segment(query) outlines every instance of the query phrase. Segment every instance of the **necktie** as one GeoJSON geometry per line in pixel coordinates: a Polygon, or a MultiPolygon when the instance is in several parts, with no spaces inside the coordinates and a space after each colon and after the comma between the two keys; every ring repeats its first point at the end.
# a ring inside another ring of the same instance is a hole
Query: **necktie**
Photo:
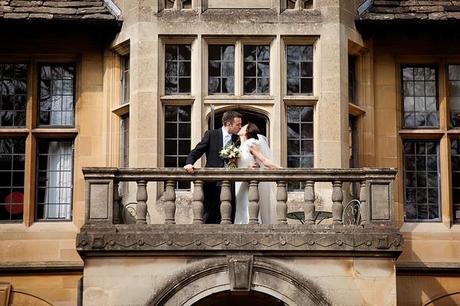
{"type": "Polygon", "coordinates": [[[226,135],[225,136],[224,142],[224,146],[225,148],[230,141],[231,139],[231,136],[228,134],[226,135]]]}

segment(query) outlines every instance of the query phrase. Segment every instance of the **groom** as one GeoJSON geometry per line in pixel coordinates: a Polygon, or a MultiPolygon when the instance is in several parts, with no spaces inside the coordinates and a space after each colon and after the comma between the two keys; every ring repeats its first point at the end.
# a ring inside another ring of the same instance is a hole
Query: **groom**
{"type": "MultiPolygon", "coordinates": [[[[221,129],[207,130],[202,139],[188,155],[184,169],[191,174],[195,171],[193,165],[203,154],[206,154],[206,163],[205,167],[216,168],[224,168],[224,162],[219,156],[219,152],[226,146],[232,143],[236,143],[238,139],[237,134],[241,128],[242,122],[242,115],[235,111],[228,111],[223,114],[222,122],[223,126],[221,129]]],[[[219,183],[215,182],[205,182],[203,185],[204,199],[204,214],[203,219],[206,224],[217,224],[221,222],[220,205],[220,194],[221,188],[219,183]]],[[[231,218],[233,223],[235,214],[235,197],[234,186],[232,183],[232,211],[231,218]]]]}

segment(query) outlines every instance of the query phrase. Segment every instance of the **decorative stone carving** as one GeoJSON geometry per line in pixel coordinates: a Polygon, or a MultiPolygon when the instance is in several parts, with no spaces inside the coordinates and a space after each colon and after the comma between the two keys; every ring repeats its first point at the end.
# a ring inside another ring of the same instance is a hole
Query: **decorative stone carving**
{"type": "Polygon", "coordinates": [[[228,261],[229,279],[230,287],[232,291],[250,291],[252,278],[253,256],[228,256],[228,261]]]}

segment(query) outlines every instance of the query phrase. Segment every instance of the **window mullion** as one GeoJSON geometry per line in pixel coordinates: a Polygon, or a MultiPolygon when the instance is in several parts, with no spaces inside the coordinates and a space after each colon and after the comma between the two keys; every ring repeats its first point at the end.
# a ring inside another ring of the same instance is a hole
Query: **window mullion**
{"type": "Polygon", "coordinates": [[[454,220],[453,216],[452,197],[451,190],[452,182],[451,171],[441,171],[444,169],[452,169],[451,160],[451,156],[450,143],[448,135],[444,135],[440,141],[439,152],[440,156],[439,161],[439,167],[438,174],[439,172],[440,194],[440,201],[442,216],[442,221],[444,225],[448,228],[450,228],[454,220]]]}
{"type": "Polygon", "coordinates": [[[35,210],[36,178],[36,140],[30,132],[26,140],[25,153],[24,185],[24,204],[23,221],[24,225],[28,227],[31,226],[34,221],[35,210]]]}

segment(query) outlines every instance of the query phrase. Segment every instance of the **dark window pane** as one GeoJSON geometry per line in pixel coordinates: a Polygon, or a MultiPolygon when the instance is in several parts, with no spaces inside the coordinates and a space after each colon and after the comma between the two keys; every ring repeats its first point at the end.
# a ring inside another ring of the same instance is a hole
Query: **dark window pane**
{"type": "MultiPolygon", "coordinates": [[[[165,132],[164,149],[165,147],[164,163],[165,167],[183,167],[185,164],[185,159],[190,151],[191,143],[191,106],[165,106],[165,132]]],[[[186,184],[176,184],[176,188],[190,188],[188,183],[186,184]]]]}
{"type": "Polygon", "coordinates": [[[21,221],[23,216],[24,184],[24,174],[25,156],[24,152],[25,144],[25,139],[21,138],[0,138],[0,221],[21,221]]]}
{"type": "MultiPolygon", "coordinates": [[[[72,212],[72,198],[73,184],[72,180],[73,174],[73,144],[71,141],[39,140],[37,148],[37,157],[38,185],[43,187],[37,189],[36,200],[37,207],[36,212],[36,219],[41,220],[71,220],[72,212]]],[[[62,75],[62,69],[55,69],[53,73],[62,75]]]]}
{"type": "Polygon", "coordinates": [[[288,95],[302,94],[313,95],[313,50],[312,46],[287,46],[287,85],[288,95]]]}
{"type": "Polygon", "coordinates": [[[401,72],[403,81],[402,82],[402,89],[403,111],[402,118],[404,128],[413,128],[436,127],[439,125],[438,114],[437,91],[437,80],[436,82],[437,69],[430,67],[403,67],[401,72]]]}
{"type": "Polygon", "coordinates": [[[452,178],[452,190],[451,188],[452,196],[452,203],[454,212],[454,220],[458,223],[460,219],[460,139],[453,139],[451,143],[451,154],[452,174],[451,172],[452,178]]]}
{"type": "Polygon", "coordinates": [[[25,126],[26,95],[27,91],[27,65],[23,64],[4,64],[0,63],[0,127],[21,127],[25,126]]]}
{"type": "MultiPolygon", "coordinates": [[[[420,141],[406,140],[404,143],[404,167],[405,221],[439,221],[440,212],[438,194],[439,183],[438,180],[438,162],[439,158],[438,149],[438,143],[433,141],[420,141]]],[[[418,78],[422,75],[419,70],[418,78]]]]}
{"type": "MultiPolygon", "coordinates": [[[[314,156],[313,135],[313,123],[312,125],[313,117],[313,107],[300,107],[294,106],[292,107],[288,107],[287,111],[288,123],[288,139],[287,146],[288,168],[312,168],[314,165],[313,160],[314,156]]],[[[288,189],[290,190],[302,188],[302,184],[289,184],[288,189]]]]}
{"type": "Polygon", "coordinates": [[[312,94],[313,90],[313,84],[312,82],[313,80],[309,78],[308,79],[302,78],[301,81],[301,92],[303,93],[312,94]]]}
{"type": "Polygon", "coordinates": [[[40,86],[39,121],[39,125],[54,126],[74,126],[74,67],[70,65],[55,65],[46,65],[41,67],[41,75],[45,77],[40,80],[40,86]],[[65,109],[65,113],[61,111],[65,109]]]}
{"type": "Polygon", "coordinates": [[[191,45],[165,45],[165,92],[167,95],[174,94],[187,94],[191,92],[191,45]]]}
{"type": "Polygon", "coordinates": [[[244,92],[250,94],[255,93],[256,91],[256,78],[245,78],[244,81],[244,92]]]}
{"type": "Polygon", "coordinates": [[[269,85],[270,79],[269,80],[270,71],[269,62],[270,46],[257,46],[246,45],[244,48],[244,94],[269,94],[269,85]]]}
{"type": "Polygon", "coordinates": [[[450,126],[454,128],[460,127],[460,65],[448,65],[448,73],[449,79],[448,83],[449,103],[448,103],[450,110],[450,126]]]}
{"type": "Polygon", "coordinates": [[[191,91],[191,79],[189,78],[180,78],[179,81],[179,92],[182,93],[190,93],[191,91]]]}
{"type": "Polygon", "coordinates": [[[221,77],[221,62],[219,61],[210,61],[208,67],[208,72],[210,77],[221,77]]]}

